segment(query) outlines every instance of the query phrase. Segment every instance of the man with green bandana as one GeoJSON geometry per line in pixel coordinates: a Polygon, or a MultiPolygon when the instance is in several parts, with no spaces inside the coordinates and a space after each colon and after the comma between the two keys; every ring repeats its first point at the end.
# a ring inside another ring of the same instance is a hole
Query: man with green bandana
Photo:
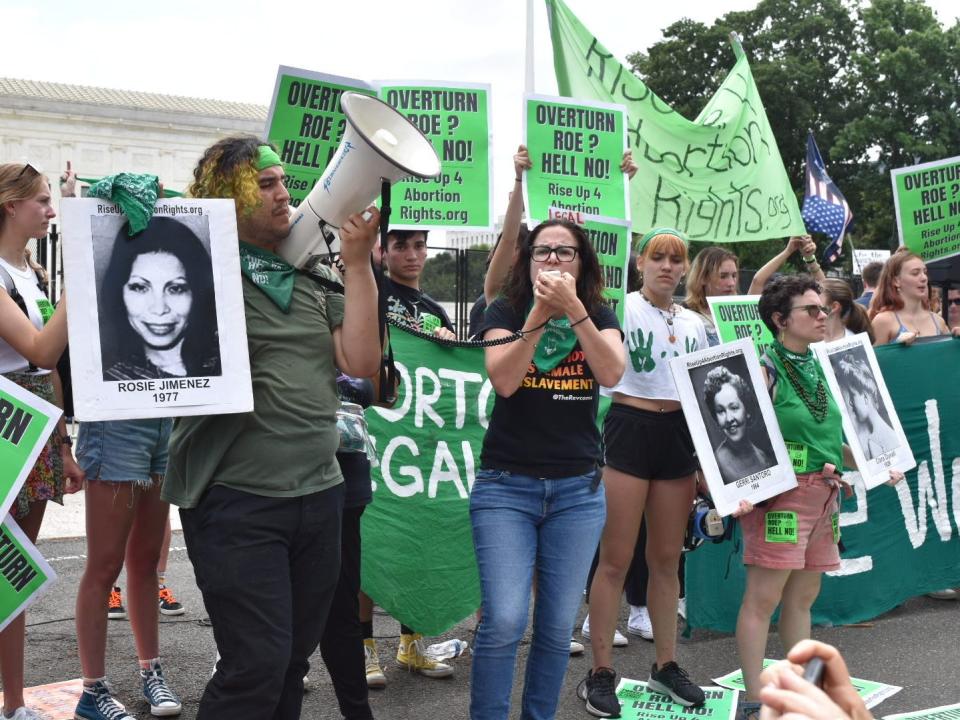
{"type": "Polygon", "coordinates": [[[355,377],[370,377],[378,371],[380,360],[376,286],[369,260],[380,218],[373,208],[368,219],[353,214],[340,230],[345,295],[335,294],[287,264],[276,254],[289,233],[289,202],[282,165],[275,149],[252,136],[228,137],[207,149],[196,168],[190,194],[196,197],[227,197],[236,200],[246,322],[255,409],[252,413],[179,418],[173,431],[163,498],[179,506],[187,547],[213,628],[221,660],[200,701],[197,719],[299,719],[308,658],[317,647],[338,578],[343,481],[335,456],[338,445],[336,367],[355,377]]]}

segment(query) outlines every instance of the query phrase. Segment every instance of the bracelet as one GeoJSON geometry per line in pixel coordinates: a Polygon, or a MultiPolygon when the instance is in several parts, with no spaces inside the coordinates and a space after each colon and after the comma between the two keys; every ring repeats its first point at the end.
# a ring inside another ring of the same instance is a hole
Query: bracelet
{"type": "Polygon", "coordinates": [[[586,316],[570,325],[571,328],[589,319],[591,315],[586,315],[586,316]]]}
{"type": "Polygon", "coordinates": [[[816,258],[817,257],[813,256],[809,259],[805,257],[801,257],[802,261],[807,264],[813,264],[817,262],[816,258]]]}
{"type": "Polygon", "coordinates": [[[73,442],[72,438],[69,434],[65,433],[61,435],[59,435],[62,446],[72,447],[74,443],[73,442]]]}
{"type": "Polygon", "coordinates": [[[515,181],[519,183],[522,182],[522,178],[521,177],[517,177],[516,176],[515,181]]]}

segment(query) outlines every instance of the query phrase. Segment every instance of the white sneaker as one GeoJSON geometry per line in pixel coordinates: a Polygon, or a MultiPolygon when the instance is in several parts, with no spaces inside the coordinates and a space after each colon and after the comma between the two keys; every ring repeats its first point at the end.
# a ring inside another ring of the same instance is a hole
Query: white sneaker
{"type": "Polygon", "coordinates": [[[642,638],[651,642],[654,638],[652,625],[648,610],[646,606],[631,606],[627,627],[628,633],[642,638]]]}
{"type": "Polygon", "coordinates": [[[569,655],[579,655],[583,653],[585,649],[584,645],[571,637],[570,644],[570,648],[569,655]]]}
{"type": "Polygon", "coordinates": [[[927,597],[940,600],[955,600],[960,599],[960,593],[957,589],[947,588],[943,590],[927,593],[927,597]]]}
{"type": "MultiPolygon", "coordinates": [[[[615,628],[614,636],[612,645],[615,647],[628,647],[629,641],[619,630],[615,628]]],[[[590,631],[590,619],[588,614],[585,618],[581,629],[581,633],[584,638],[589,640],[591,638],[590,631]]]]}
{"type": "Polygon", "coordinates": [[[686,609],[686,598],[684,597],[678,600],[678,615],[686,621],[687,616],[686,609]]]}
{"type": "Polygon", "coordinates": [[[11,720],[42,720],[42,717],[34,711],[23,706],[22,706],[14,711],[13,715],[9,716],[3,715],[0,713],[4,718],[8,718],[11,720]]]}

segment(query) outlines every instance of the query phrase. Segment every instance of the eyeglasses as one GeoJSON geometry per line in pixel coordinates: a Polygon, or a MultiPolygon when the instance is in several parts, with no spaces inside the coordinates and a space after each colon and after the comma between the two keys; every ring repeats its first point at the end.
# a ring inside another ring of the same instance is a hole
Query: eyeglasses
{"type": "Polygon", "coordinates": [[[960,306],[960,297],[955,297],[957,298],[952,298],[947,300],[946,303],[949,306],[960,306]]]}
{"type": "Polygon", "coordinates": [[[40,175],[40,172],[29,163],[26,163],[18,175],[17,174],[16,180],[18,181],[29,171],[28,177],[35,177],[40,175]]]}
{"type": "Polygon", "coordinates": [[[805,310],[810,318],[815,319],[822,313],[827,316],[832,315],[832,309],[828,307],[817,304],[809,304],[805,305],[793,306],[790,311],[793,311],[799,309],[805,310]]]}
{"type": "Polygon", "coordinates": [[[552,247],[545,245],[534,245],[531,249],[531,256],[534,261],[541,262],[547,261],[551,254],[555,255],[558,262],[571,262],[578,256],[578,248],[571,246],[560,246],[552,247]]]}

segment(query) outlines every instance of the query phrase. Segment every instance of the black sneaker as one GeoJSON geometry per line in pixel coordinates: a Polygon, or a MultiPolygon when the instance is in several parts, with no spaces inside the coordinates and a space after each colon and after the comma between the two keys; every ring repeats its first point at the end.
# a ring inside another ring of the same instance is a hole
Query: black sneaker
{"type": "Polygon", "coordinates": [[[607,668],[601,668],[595,673],[591,670],[583,681],[578,685],[577,692],[578,697],[585,701],[587,711],[595,717],[608,718],[619,718],[621,714],[621,706],[616,695],[617,677],[614,670],[607,668]]]}
{"type": "Polygon", "coordinates": [[[702,706],[705,702],[705,696],[701,688],[693,683],[686,672],[675,662],[671,661],[658,670],[656,663],[652,667],[650,677],[647,684],[648,689],[670,696],[676,703],[688,707],[702,706]]]}

